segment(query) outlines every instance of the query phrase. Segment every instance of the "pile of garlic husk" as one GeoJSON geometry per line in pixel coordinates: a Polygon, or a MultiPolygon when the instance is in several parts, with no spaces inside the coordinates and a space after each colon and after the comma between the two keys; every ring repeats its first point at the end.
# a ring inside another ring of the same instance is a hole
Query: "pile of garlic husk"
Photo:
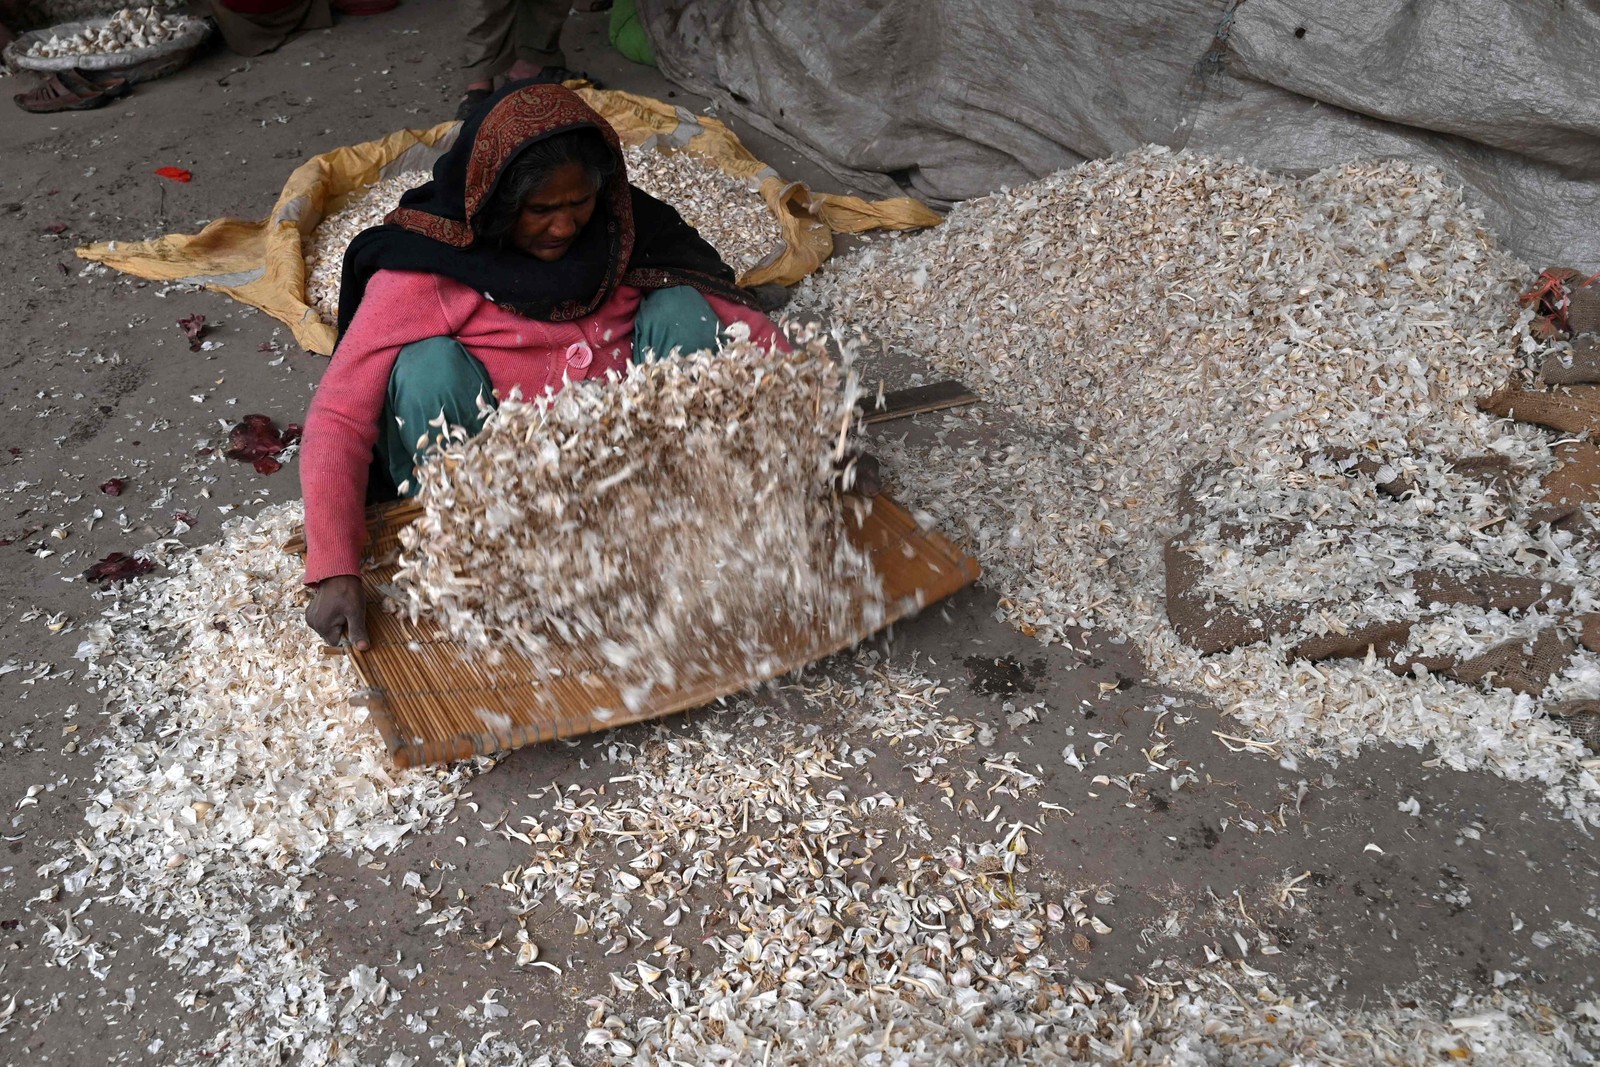
{"type": "Polygon", "coordinates": [[[426,170],[412,170],[380,180],[352,197],[341,210],[325,216],[310,236],[304,241],[306,266],[306,302],[329,324],[337,323],[341,279],[344,255],[351,240],[363,230],[382,224],[385,217],[396,208],[404,193],[429,181],[432,175],[426,170]]]}
{"type": "MultiPolygon", "coordinates": [[[[343,1004],[353,980],[326,975],[313,932],[301,926],[312,893],[301,885],[330,854],[367,861],[395,850],[408,835],[434,828],[450,811],[474,764],[397,771],[365,711],[347,702],[359,682],[347,660],[325,656],[304,624],[303,560],[283,547],[300,524],[302,507],[294,502],[228,523],[218,541],[194,551],[169,538],[146,551],[166,572],[115,587],[104,612],[77,652],[109,716],[84,822],[73,831],[74,845],[40,871],[76,901],[60,932],[58,952],[100,977],[119,962],[120,941],[99,934],[101,916],[89,900],[115,900],[136,911],[163,959],[215,1000],[226,1063],[257,1063],[297,1049],[308,1061],[323,1062],[332,1046],[378,1011],[384,1001],[343,1004]]],[[[198,1011],[195,991],[184,1002],[198,1011]]]]}
{"type": "Polygon", "coordinates": [[[632,146],[623,149],[630,183],[674,207],[701,236],[716,249],[726,263],[740,276],[758,264],[762,259],[782,247],[783,239],[777,221],[754,183],[727,174],[701,156],[688,151],[632,146]]]}
{"type": "Polygon", "coordinates": [[[721,348],[642,364],[618,382],[569,386],[550,398],[505,400],[470,441],[459,428],[419,473],[422,516],[402,532],[402,566],[396,578],[412,616],[431,615],[451,634],[475,649],[515,648],[540,665],[557,644],[591,647],[606,661],[630,711],[652,693],[730,670],[770,674],[782,658],[777,642],[796,626],[838,636],[876,627],[883,614],[879,582],[865,555],[848,540],[832,480],[855,413],[856,376],[815,337],[787,351],[763,349],[745,336],[721,348]]]}
{"type": "Polygon", "coordinates": [[[1537,347],[1514,298],[1533,273],[1502,250],[1440,172],[1396,161],[1346,164],[1300,180],[1161,148],[1146,148],[957,206],[940,228],[872,246],[808,279],[795,299],[825,308],[878,343],[961,379],[994,406],[944,418],[932,442],[879,444],[902,492],[966,539],[1003,595],[1002,610],[1027,633],[1063,641],[1079,628],[1107,628],[1132,638],[1162,681],[1201,692],[1287,751],[1349,754],[1375,741],[1433,747],[1447,765],[1551,782],[1558,802],[1582,806],[1599,791],[1582,744],[1541,708],[1600,695],[1600,657],[1580,647],[1542,695],[1468,686],[1419,670],[1401,678],[1380,661],[1297,662],[1289,653],[1297,639],[1363,619],[1416,610],[1410,655],[1474,652],[1548,624],[1570,630],[1600,600],[1594,542],[1523,520],[1537,502],[1539,479],[1554,467],[1551,433],[1485,416],[1474,403],[1523,373],[1537,347]],[[1205,657],[1179,640],[1167,617],[1163,546],[1192,521],[1210,595],[1269,608],[1332,599],[1334,615],[1314,614],[1297,632],[1205,657]],[[1574,588],[1536,619],[1465,607],[1427,612],[1395,591],[1422,562],[1460,574],[1497,569],[1574,588]],[[1278,547],[1229,544],[1217,527],[1259,531],[1266,523],[1300,523],[1295,539],[1278,547]],[[1497,488],[1454,475],[1453,460],[1481,455],[1505,460],[1511,475],[1497,488]],[[1177,515],[1179,484],[1194,471],[1222,471],[1195,517],[1177,515]],[[1354,477],[1325,459],[1343,452],[1375,461],[1379,477],[1354,477]],[[1419,488],[1398,500],[1375,493],[1373,484],[1402,475],[1419,488]]]}
{"type": "MultiPolygon", "coordinates": [[[[1354,1007],[1286,993],[1261,962],[1278,949],[1231,896],[1220,914],[1246,955],[1168,970],[1145,955],[1135,975],[1097,980],[1086,954],[1120,917],[1112,886],[1073,884],[1047,826],[1068,810],[1043,798],[1064,796],[1061,782],[1044,783],[1030,749],[964,762],[993,742],[993,722],[967,718],[939,680],[859,651],[854,662],[838,659],[825,677],[786,682],[790,704],[760,707],[742,696],[671,731],[595,738],[586,751],[605,771],[606,790],[552,783],[529,795],[542,809],[521,824],[531,848],[499,881],[520,967],[549,969],[570,987],[585,1062],[604,1064],[984,1064],[1282,1065],[1286,1063],[1419,1065],[1443,1060],[1538,1065],[1585,1062],[1594,1037],[1593,1010],[1565,1016],[1514,989],[1440,1004],[1354,1007]],[[968,783],[956,804],[932,785],[901,792],[875,772],[886,756],[930,784],[946,774],[968,783]],[[557,963],[543,957],[537,939],[571,923],[578,950],[557,963]]],[[[1143,769],[1164,746],[1159,728],[1106,745],[1143,769]]]]}

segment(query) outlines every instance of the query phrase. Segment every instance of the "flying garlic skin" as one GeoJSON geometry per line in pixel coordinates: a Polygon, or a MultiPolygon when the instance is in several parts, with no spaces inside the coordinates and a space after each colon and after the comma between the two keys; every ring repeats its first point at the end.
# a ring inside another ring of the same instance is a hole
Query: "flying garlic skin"
{"type": "Polygon", "coordinates": [[[552,398],[505,400],[474,439],[445,441],[419,472],[423,515],[403,532],[398,587],[413,618],[431,615],[454,637],[477,649],[515,648],[540,664],[556,644],[589,646],[607,661],[632,711],[656,689],[678,687],[727,670],[730,653],[756,672],[770,670],[781,651],[772,642],[788,628],[807,627],[840,637],[882,621],[881,586],[865,555],[847,539],[834,489],[834,463],[849,432],[859,391],[853,372],[813,336],[786,353],[736,339],[719,350],[643,363],[617,382],[570,385],[552,398]]]}

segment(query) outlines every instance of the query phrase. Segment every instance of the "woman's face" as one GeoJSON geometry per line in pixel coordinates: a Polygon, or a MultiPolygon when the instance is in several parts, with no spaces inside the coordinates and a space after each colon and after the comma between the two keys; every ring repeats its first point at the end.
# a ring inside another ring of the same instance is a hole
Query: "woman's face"
{"type": "Polygon", "coordinates": [[[562,258],[594,214],[598,192],[580,163],[566,163],[555,169],[545,183],[526,197],[521,205],[512,240],[518,249],[542,261],[553,262],[562,258]]]}

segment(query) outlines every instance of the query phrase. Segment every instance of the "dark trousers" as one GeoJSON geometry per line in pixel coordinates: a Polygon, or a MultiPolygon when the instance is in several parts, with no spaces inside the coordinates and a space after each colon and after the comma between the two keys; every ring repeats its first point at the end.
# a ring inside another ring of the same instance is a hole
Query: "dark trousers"
{"type": "Polygon", "coordinates": [[[505,73],[517,59],[545,66],[563,67],[567,65],[558,42],[572,0],[459,0],[466,28],[465,36],[466,52],[461,68],[469,81],[486,81],[505,73]]]}

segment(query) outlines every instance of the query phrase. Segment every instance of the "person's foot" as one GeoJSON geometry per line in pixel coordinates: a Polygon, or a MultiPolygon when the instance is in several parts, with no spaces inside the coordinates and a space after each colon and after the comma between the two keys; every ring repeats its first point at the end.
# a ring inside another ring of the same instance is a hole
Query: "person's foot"
{"type": "Polygon", "coordinates": [[[537,78],[547,69],[542,65],[518,58],[513,64],[507,73],[508,81],[518,81],[537,78]]]}
{"type": "Polygon", "coordinates": [[[454,117],[459,121],[465,121],[479,105],[493,93],[492,81],[479,81],[468,85],[459,101],[454,117]]]}
{"type": "Polygon", "coordinates": [[[539,84],[554,84],[559,85],[572,80],[588,81],[595,89],[604,88],[599,82],[589,77],[587,73],[556,65],[543,65],[518,59],[507,73],[507,81],[516,81],[530,80],[539,84]]]}

